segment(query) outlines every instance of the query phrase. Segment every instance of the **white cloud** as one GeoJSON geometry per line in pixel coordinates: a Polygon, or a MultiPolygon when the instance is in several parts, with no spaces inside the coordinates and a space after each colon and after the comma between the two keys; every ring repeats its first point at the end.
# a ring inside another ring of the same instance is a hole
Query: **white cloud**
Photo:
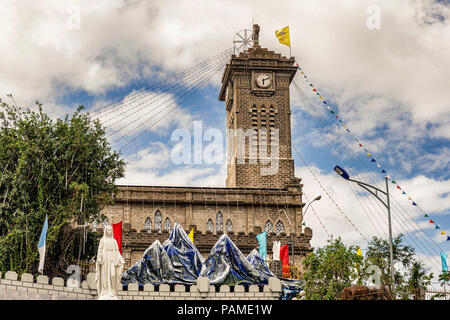
{"type": "MultiPolygon", "coordinates": [[[[322,196],[321,200],[314,202],[306,212],[305,219],[307,226],[311,227],[314,233],[311,242],[314,247],[319,247],[326,244],[327,235],[311,208],[313,207],[325,227],[335,238],[339,236],[348,244],[353,244],[364,247],[367,243],[360,234],[361,233],[369,242],[374,235],[387,239],[387,211],[371,194],[363,193],[362,189],[344,180],[336,174],[324,174],[316,166],[309,167],[331,197],[341,209],[343,214],[329,198],[306,167],[296,167],[296,176],[302,177],[303,191],[306,196],[302,201],[307,203],[313,199],[318,195],[322,196]],[[351,224],[353,223],[359,231],[359,233],[351,224]],[[357,199],[355,193],[359,194],[357,199]]],[[[395,202],[391,202],[392,208],[392,214],[393,236],[402,233],[407,235],[404,241],[416,248],[416,252],[426,254],[424,261],[429,266],[435,267],[436,259],[429,256],[440,252],[436,243],[443,241],[442,237],[427,220],[424,220],[423,215],[407,201],[400,200],[401,207],[395,202]],[[417,223],[412,218],[416,219],[421,216],[417,223]]],[[[450,206],[448,197],[442,198],[442,192],[448,192],[450,181],[438,181],[420,176],[410,180],[401,181],[402,185],[406,187],[420,185],[422,188],[413,188],[419,192],[415,195],[418,201],[424,200],[423,208],[429,212],[445,210],[450,206]]],[[[399,198],[398,194],[391,194],[391,197],[399,198]]]]}

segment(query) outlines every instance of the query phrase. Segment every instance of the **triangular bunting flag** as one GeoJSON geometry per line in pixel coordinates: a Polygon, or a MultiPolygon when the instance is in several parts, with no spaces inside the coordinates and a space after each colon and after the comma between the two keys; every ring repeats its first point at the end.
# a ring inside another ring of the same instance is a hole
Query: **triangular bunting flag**
{"type": "Polygon", "coordinates": [[[445,231],[441,231],[441,235],[444,235],[445,233],[445,231]]]}
{"type": "Polygon", "coordinates": [[[392,183],[395,184],[396,184],[395,180],[392,180],[392,183]]]}
{"type": "Polygon", "coordinates": [[[404,192],[403,190],[402,194],[406,194],[405,190],[404,192]]]}
{"type": "Polygon", "coordinates": [[[429,217],[426,213],[424,216],[425,217],[429,217]]]}
{"type": "Polygon", "coordinates": [[[316,92],[318,91],[314,88],[313,91],[316,92]]]}
{"type": "Polygon", "coordinates": [[[436,229],[440,229],[440,228],[436,223],[435,228],[436,229]]]}
{"type": "Polygon", "coordinates": [[[369,153],[365,154],[369,157],[372,155],[369,153]]]}
{"type": "Polygon", "coordinates": [[[386,173],[386,171],[384,169],[380,172],[385,173],[386,173]]]}
{"type": "Polygon", "coordinates": [[[414,202],[413,201],[412,205],[416,206],[418,205],[414,202]]]}
{"type": "Polygon", "coordinates": [[[447,241],[450,241],[450,236],[447,236],[447,241]]]}
{"type": "Polygon", "coordinates": [[[400,186],[397,185],[397,188],[400,189],[401,189],[400,186]]]}
{"type": "Polygon", "coordinates": [[[433,223],[435,222],[431,219],[430,218],[429,223],[433,223]]]}
{"type": "Polygon", "coordinates": [[[373,157],[371,161],[372,162],[376,162],[376,161],[373,157]]]}

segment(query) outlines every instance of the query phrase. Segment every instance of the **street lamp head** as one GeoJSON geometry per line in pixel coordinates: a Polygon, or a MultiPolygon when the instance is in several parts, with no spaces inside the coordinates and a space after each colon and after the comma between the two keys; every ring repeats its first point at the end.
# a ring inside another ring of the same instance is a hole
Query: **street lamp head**
{"type": "Polygon", "coordinates": [[[348,173],[342,168],[336,165],[334,168],[334,171],[340,175],[342,177],[347,180],[351,179],[350,178],[348,173]]]}
{"type": "Polygon", "coordinates": [[[321,195],[317,196],[313,201],[316,201],[317,199],[317,201],[321,199],[321,195]]]}

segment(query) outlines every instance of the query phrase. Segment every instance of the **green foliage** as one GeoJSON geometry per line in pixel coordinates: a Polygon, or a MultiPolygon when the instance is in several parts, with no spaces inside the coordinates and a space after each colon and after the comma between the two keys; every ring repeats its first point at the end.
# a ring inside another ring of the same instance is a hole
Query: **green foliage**
{"type": "Polygon", "coordinates": [[[38,111],[24,110],[14,105],[12,106],[0,100],[0,267],[2,271],[13,270],[19,273],[36,271],[38,258],[37,245],[46,214],[48,214],[49,224],[46,246],[49,253],[55,248],[62,226],[75,222],[85,223],[99,217],[101,209],[110,202],[117,191],[114,182],[124,175],[125,163],[117,152],[113,151],[105,137],[105,132],[98,120],[92,120],[88,114],[82,112],[84,107],[80,106],[72,116],[67,115],[62,119],[53,120],[42,111],[42,107],[37,101],[38,111]]]}
{"type": "MultiPolygon", "coordinates": [[[[393,238],[393,252],[395,291],[397,298],[403,299],[418,298],[419,293],[426,288],[430,284],[433,274],[427,274],[422,264],[415,259],[415,252],[414,248],[403,243],[403,235],[401,234],[393,238]]],[[[380,285],[385,286],[389,286],[392,291],[392,286],[390,262],[390,252],[389,241],[378,237],[374,237],[369,244],[366,252],[365,263],[366,266],[374,265],[378,267],[380,271],[380,285]]]]}
{"type": "MultiPolygon", "coordinates": [[[[329,240],[327,245],[322,248],[318,248],[302,262],[304,267],[303,276],[305,287],[306,299],[322,300],[339,299],[342,290],[353,285],[378,285],[391,286],[390,265],[390,253],[388,240],[374,237],[369,243],[364,255],[357,256],[357,247],[353,246],[347,247],[339,238],[333,242],[329,240]],[[372,281],[378,278],[373,274],[373,270],[379,270],[379,284],[372,281]]],[[[395,271],[395,291],[398,299],[422,299],[424,292],[431,282],[433,275],[427,273],[422,263],[416,260],[413,248],[403,243],[403,234],[393,238],[393,255],[395,271]]],[[[450,273],[440,276],[441,282],[450,281],[450,273]]]]}
{"type": "Polygon", "coordinates": [[[357,256],[357,247],[353,246],[347,247],[339,238],[333,241],[329,240],[327,245],[308,255],[302,263],[304,267],[303,277],[305,284],[305,299],[318,300],[332,300],[339,299],[342,290],[350,286],[360,278],[357,267],[363,262],[362,256],[357,256]]]}
{"type": "Polygon", "coordinates": [[[443,272],[439,275],[438,279],[441,283],[441,286],[443,286],[449,283],[447,282],[450,282],[450,272],[448,271],[441,271],[443,272]]]}

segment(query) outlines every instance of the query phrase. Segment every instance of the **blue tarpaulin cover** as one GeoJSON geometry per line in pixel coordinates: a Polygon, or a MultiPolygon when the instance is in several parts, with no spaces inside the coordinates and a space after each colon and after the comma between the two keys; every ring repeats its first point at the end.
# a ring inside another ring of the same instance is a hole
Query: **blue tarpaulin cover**
{"type": "MultiPolygon", "coordinates": [[[[162,244],[157,240],[149,246],[142,258],[133,266],[122,274],[122,284],[137,283],[141,285],[149,283],[157,285],[162,283],[173,284],[184,284],[191,285],[196,283],[196,279],[200,276],[209,277],[211,285],[263,285],[268,284],[268,279],[275,276],[255,248],[246,258],[227,235],[223,234],[215,244],[206,260],[202,256],[180,224],[176,222],[171,231],[169,238],[162,244]]],[[[281,299],[286,300],[290,299],[299,293],[303,285],[301,281],[289,280],[280,278],[283,290],[281,299]]]]}

